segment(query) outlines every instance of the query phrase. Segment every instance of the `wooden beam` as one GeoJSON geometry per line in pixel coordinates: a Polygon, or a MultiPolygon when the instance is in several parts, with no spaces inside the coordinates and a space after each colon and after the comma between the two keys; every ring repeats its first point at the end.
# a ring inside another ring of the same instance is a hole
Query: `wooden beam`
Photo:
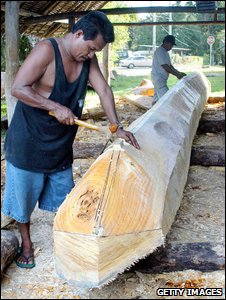
{"type": "MultiPolygon", "coordinates": [[[[197,13],[196,8],[197,7],[181,7],[177,6],[173,7],[173,6],[168,7],[158,6],[148,7],[126,8],[122,8],[102,9],[98,10],[103,12],[107,15],[115,15],[139,13],[170,13],[168,12],[177,13],[197,13]]],[[[25,19],[25,23],[28,24],[32,24],[58,20],[67,19],[71,17],[79,18],[80,17],[85,14],[89,12],[91,10],[86,10],[88,11],[74,11],[65,13],[61,13],[50,15],[39,17],[29,17],[25,19]]],[[[224,8],[219,8],[214,12],[217,14],[225,14],[225,12],[224,8]]]]}
{"type": "Polygon", "coordinates": [[[10,123],[13,115],[17,100],[11,93],[12,85],[19,67],[19,54],[18,56],[19,50],[19,5],[20,5],[19,1],[6,1],[5,22],[6,44],[6,72],[5,87],[5,91],[7,107],[8,126],[10,123]]]}
{"type": "Polygon", "coordinates": [[[72,28],[75,23],[75,18],[73,17],[69,17],[68,22],[68,32],[71,32],[72,28]]]}
{"type": "MultiPolygon", "coordinates": [[[[19,11],[19,15],[21,16],[28,17],[32,16],[34,17],[38,17],[43,16],[39,14],[34,12],[23,9],[20,8],[19,11]]],[[[1,11],[5,11],[6,10],[6,6],[3,4],[1,4],[1,11]]]]}
{"type": "Polygon", "coordinates": [[[214,21],[192,21],[186,22],[182,21],[164,22],[142,22],[136,23],[138,22],[123,23],[125,22],[117,23],[113,23],[114,26],[147,26],[164,25],[201,25],[208,25],[212,24],[225,25],[225,21],[218,21],[212,20],[214,21]]]}
{"type": "Polygon", "coordinates": [[[184,77],[158,101],[158,103],[129,126],[128,130],[132,131],[140,144],[141,149],[137,150],[124,140],[118,139],[99,156],[59,208],[54,221],[54,248],[56,272],[59,276],[78,286],[85,288],[98,287],[114,279],[117,275],[143,257],[147,256],[164,243],[167,234],[174,220],[182,199],[190,164],[191,148],[201,115],[210,92],[210,84],[203,74],[197,72],[184,77]]]}

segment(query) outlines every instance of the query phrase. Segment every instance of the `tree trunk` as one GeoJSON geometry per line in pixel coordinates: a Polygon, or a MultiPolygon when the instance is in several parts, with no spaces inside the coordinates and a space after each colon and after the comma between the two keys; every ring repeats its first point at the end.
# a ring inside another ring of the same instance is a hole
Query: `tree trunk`
{"type": "Polygon", "coordinates": [[[108,44],[107,43],[103,50],[103,75],[108,84],[110,84],[110,78],[109,73],[110,75],[109,68],[109,53],[110,45],[108,44]]]}
{"type": "Polygon", "coordinates": [[[19,247],[19,242],[15,234],[7,230],[1,230],[1,275],[6,268],[13,260],[15,257],[17,253],[18,245],[19,247]]]}
{"type": "Polygon", "coordinates": [[[206,145],[204,146],[194,146],[192,147],[191,158],[191,165],[195,165],[212,166],[225,166],[225,147],[223,147],[215,145],[206,145]]]}
{"type": "Polygon", "coordinates": [[[196,132],[200,118],[209,94],[209,83],[202,73],[194,73],[185,77],[163,96],[156,105],[130,125],[129,130],[133,132],[142,149],[138,150],[123,140],[117,139],[93,164],[78,184],[71,192],[59,209],[54,221],[55,264],[58,275],[78,286],[91,288],[100,286],[107,283],[138,260],[152,252],[158,247],[164,244],[165,238],[173,222],[181,201],[188,174],[192,142],[196,132]]]}
{"type": "Polygon", "coordinates": [[[222,110],[212,111],[207,111],[202,114],[197,131],[198,134],[206,133],[209,132],[214,133],[218,132],[225,131],[225,111],[223,108],[222,110]]]}
{"type": "Polygon", "coordinates": [[[168,244],[164,247],[160,247],[157,251],[138,263],[138,264],[129,271],[138,271],[144,273],[156,273],[169,272],[182,271],[186,269],[198,270],[200,271],[207,272],[219,270],[223,270],[225,266],[225,262],[224,247],[223,243],[200,242],[202,243],[176,243],[168,244]]]}

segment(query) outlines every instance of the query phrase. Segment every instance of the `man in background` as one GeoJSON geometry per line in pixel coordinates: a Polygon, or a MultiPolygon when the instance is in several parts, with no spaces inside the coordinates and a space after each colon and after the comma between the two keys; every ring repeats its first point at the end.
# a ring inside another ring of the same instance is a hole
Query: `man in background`
{"type": "Polygon", "coordinates": [[[167,81],[169,76],[169,74],[171,74],[175,76],[179,79],[180,79],[185,76],[186,76],[186,74],[179,71],[172,66],[169,54],[168,52],[172,49],[174,45],[176,45],[175,41],[175,37],[172,35],[167,35],[163,40],[162,44],[154,53],[152,67],[151,77],[154,87],[154,97],[152,105],[154,105],[169,89],[167,85],[167,81]]]}

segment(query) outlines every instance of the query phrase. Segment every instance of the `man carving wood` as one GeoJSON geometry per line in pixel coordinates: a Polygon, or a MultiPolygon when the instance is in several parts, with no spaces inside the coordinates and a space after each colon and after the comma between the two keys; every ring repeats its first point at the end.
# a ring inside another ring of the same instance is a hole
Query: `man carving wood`
{"type": "Polygon", "coordinates": [[[32,269],[35,265],[32,243],[30,236],[30,218],[37,202],[41,209],[55,212],[61,204],[74,185],[72,173],[72,166],[73,158],[72,145],[78,128],[74,124],[74,118],[80,118],[82,113],[88,80],[99,96],[102,105],[111,125],[115,124],[114,130],[117,136],[125,140],[135,147],[140,149],[136,139],[132,133],[121,128],[116,112],[113,94],[111,89],[105,80],[99,69],[95,52],[102,50],[106,44],[114,41],[114,33],[112,24],[102,12],[93,11],[84,16],[72,27],[72,31],[63,37],[46,39],[38,43],[24,62],[16,76],[12,89],[12,94],[19,100],[16,106],[13,118],[7,133],[5,147],[5,155],[7,163],[5,197],[2,212],[16,220],[21,236],[22,243],[18,251],[16,262],[19,267],[32,269]],[[49,115],[50,110],[55,116],[49,115]]]}

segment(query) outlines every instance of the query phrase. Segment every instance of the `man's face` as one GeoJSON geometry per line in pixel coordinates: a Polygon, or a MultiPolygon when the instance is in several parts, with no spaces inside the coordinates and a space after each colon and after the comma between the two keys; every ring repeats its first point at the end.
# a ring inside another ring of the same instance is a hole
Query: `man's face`
{"type": "Polygon", "coordinates": [[[173,48],[173,44],[170,42],[165,42],[164,44],[164,48],[168,51],[169,51],[173,48]]]}
{"type": "Polygon", "coordinates": [[[96,38],[93,40],[84,40],[84,35],[82,30],[80,30],[75,33],[73,45],[72,53],[75,59],[75,60],[80,62],[83,61],[90,59],[92,59],[95,54],[95,52],[101,51],[105,46],[106,44],[103,39],[101,34],[98,34],[96,38]]]}

